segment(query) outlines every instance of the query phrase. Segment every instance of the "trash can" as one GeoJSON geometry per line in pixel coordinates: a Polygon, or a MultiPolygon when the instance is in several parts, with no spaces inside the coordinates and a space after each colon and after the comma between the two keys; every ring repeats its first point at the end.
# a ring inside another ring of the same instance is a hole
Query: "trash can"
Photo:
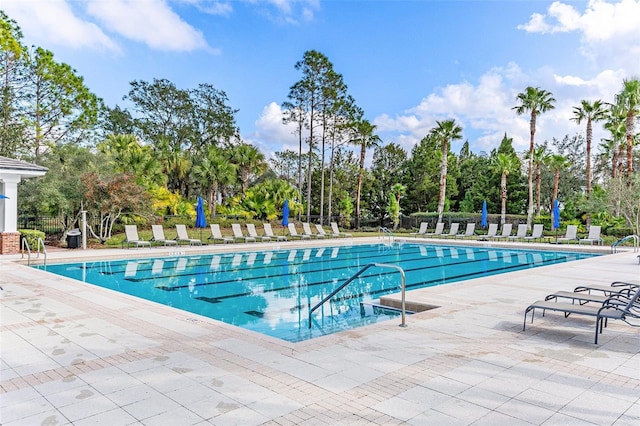
{"type": "Polygon", "coordinates": [[[67,236],[67,247],[70,248],[79,248],[81,245],[81,236],[82,234],[78,228],[68,231],[67,236]]]}

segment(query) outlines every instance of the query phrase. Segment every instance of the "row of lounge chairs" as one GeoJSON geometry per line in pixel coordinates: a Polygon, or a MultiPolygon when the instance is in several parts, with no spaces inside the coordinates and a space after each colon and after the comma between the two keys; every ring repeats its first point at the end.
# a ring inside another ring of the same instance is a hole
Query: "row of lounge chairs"
{"type": "Polygon", "coordinates": [[[622,321],[634,327],[640,327],[640,322],[635,323],[636,320],[640,320],[640,283],[614,282],[609,286],[603,286],[597,285],[576,287],[573,292],[567,291],[560,291],[547,295],[544,300],[538,300],[527,307],[524,314],[523,331],[526,327],[527,316],[530,311],[532,324],[536,309],[542,310],[543,314],[547,311],[563,312],[565,319],[572,314],[576,315],[592,317],[596,318],[594,344],[598,344],[598,335],[602,333],[609,319],[622,321]]]}
{"type": "MultiPolygon", "coordinates": [[[[545,241],[551,242],[552,238],[544,236],[544,226],[541,224],[534,224],[531,235],[528,234],[528,228],[526,224],[519,224],[515,235],[512,235],[513,225],[509,223],[504,224],[499,234],[498,231],[498,224],[489,224],[487,234],[479,235],[475,235],[475,223],[468,223],[464,233],[458,233],[460,223],[452,222],[448,232],[444,233],[444,223],[440,222],[437,223],[434,232],[428,232],[428,222],[422,222],[418,231],[409,234],[418,237],[459,238],[475,238],[479,240],[534,241],[542,242],[545,241]]],[[[570,243],[574,242],[580,244],[584,243],[601,245],[603,240],[600,236],[601,231],[601,227],[594,225],[590,226],[587,238],[579,238],[577,235],[577,225],[568,225],[565,236],[554,239],[558,243],[565,242],[570,243]]]]}
{"type": "MultiPolygon", "coordinates": [[[[315,224],[316,232],[312,232],[310,223],[303,223],[303,234],[299,233],[293,223],[288,224],[288,236],[282,235],[275,235],[270,223],[263,223],[264,234],[259,235],[254,224],[246,223],[247,234],[244,233],[240,224],[235,223],[231,225],[233,236],[226,236],[222,234],[219,224],[210,224],[211,235],[207,238],[214,243],[255,242],[259,240],[265,242],[273,240],[280,241],[285,241],[289,239],[319,239],[333,237],[351,237],[351,234],[340,231],[336,222],[331,222],[331,232],[326,232],[321,224],[315,224]]],[[[125,225],[125,238],[122,243],[122,247],[150,247],[154,244],[163,246],[194,245],[202,245],[201,239],[189,238],[185,224],[176,224],[176,230],[177,237],[173,239],[166,239],[162,225],[152,225],[153,236],[151,240],[144,240],[139,237],[136,225],[125,225]]]]}

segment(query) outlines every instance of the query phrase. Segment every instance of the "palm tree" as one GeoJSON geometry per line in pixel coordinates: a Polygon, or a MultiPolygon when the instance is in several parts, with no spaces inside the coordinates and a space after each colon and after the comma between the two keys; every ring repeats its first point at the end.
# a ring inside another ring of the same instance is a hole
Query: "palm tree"
{"type": "Polygon", "coordinates": [[[438,209],[438,222],[441,222],[443,214],[445,201],[446,187],[448,161],[449,145],[451,141],[463,138],[462,137],[462,127],[456,124],[455,119],[449,119],[441,122],[436,120],[436,127],[431,130],[431,133],[436,139],[440,145],[442,158],[441,161],[441,170],[439,196],[438,209]]]}
{"type": "Polygon", "coordinates": [[[540,146],[534,149],[534,164],[536,175],[536,215],[539,216],[541,208],[541,176],[542,166],[545,162],[548,156],[545,146],[540,146]]]}
{"type": "Polygon", "coordinates": [[[231,160],[238,168],[241,185],[241,193],[244,195],[246,191],[248,182],[250,175],[262,173],[266,168],[266,164],[264,156],[255,146],[243,143],[234,147],[232,151],[231,160]]]}
{"type": "Polygon", "coordinates": [[[574,107],[572,120],[579,124],[586,119],[586,191],[587,199],[590,199],[591,187],[591,154],[592,132],[592,123],[604,120],[607,118],[607,109],[604,103],[599,99],[592,102],[582,99],[580,107],[574,107]]]}
{"type": "Polygon", "coordinates": [[[636,118],[640,113],[640,79],[636,77],[628,80],[626,78],[623,82],[623,89],[616,97],[616,103],[622,110],[626,117],[626,144],[627,166],[627,178],[630,180],[633,174],[633,155],[634,133],[634,126],[636,118]]]}
{"type": "Polygon", "coordinates": [[[361,210],[361,195],[364,172],[366,149],[377,145],[381,140],[379,136],[374,134],[376,126],[372,124],[365,118],[354,123],[355,136],[354,143],[360,146],[360,158],[358,178],[356,202],[356,228],[360,228],[361,210]]]}
{"type": "Polygon", "coordinates": [[[564,156],[558,154],[554,154],[548,157],[548,163],[549,167],[553,170],[554,174],[554,181],[552,198],[550,199],[554,200],[558,198],[560,171],[571,165],[571,162],[564,156]]]}
{"type": "Polygon", "coordinates": [[[501,225],[504,225],[506,221],[506,211],[507,189],[507,178],[510,173],[517,171],[519,164],[515,156],[504,153],[498,153],[490,166],[492,172],[501,174],[501,225]]]}
{"type": "Polygon", "coordinates": [[[517,101],[521,104],[513,108],[519,116],[530,111],[530,136],[529,159],[528,178],[529,192],[527,222],[527,226],[531,228],[533,217],[534,202],[533,201],[533,154],[535,143],[536,120],[538,115],[554,108],[553,104],[555,100],[550,92],[542,89],[529,86],[521,93],[517,94],[517,101]]]}
{"type": "Polygon", "coordinates": [[[610,106],[607,121],[604,126],[611,134],[611,139],[603,139],[604,147],[610,152],[611,168],[611,177],[614,178],[621,172],[622,161],[620,159],[620,148],[624,146],[626,132],[626,128],[625,124],[626,118],[620,106],[614,104],[610,106]]]}
{"type": "Polygon", "coordinates": [[[207,155],[199,165],[194,168],[194,174],[199,181],[202,188],[207,192],[207,196],[209,207],[211,217],[215,217],[216,211],[216,205],[218,192],[221,185],[228,185],[233,183],[236,173],[235,166],[228,161],[220,150],[214,146],[210,146],[207,151],[207,155]]]}

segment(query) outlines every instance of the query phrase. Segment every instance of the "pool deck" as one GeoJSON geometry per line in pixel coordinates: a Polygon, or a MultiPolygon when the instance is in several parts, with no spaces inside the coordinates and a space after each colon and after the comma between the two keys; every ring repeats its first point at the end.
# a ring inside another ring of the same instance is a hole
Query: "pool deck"
{"type": "MultiPolygon", "coordinates": [[[[393,320],[300,343],[290,343],[254,333],[176,309],[54,275],[17,263],[21,256],[0,256],[1,318],[0,421],[1,425],[207,425],[322,425],[326,424],[495,425],[640,425],[640,329],[612,320],[595,346],[593,318],[564,317],[561,313],[540,314],[522,331],[524,310],[530,303],[558,290],[571,290],[581,284],[603,284],[640,279],[638,253],[626,252],[407,292],[407,300],[440,306],[408,317],[405,329],[393,320]]],[[[274,248],[275,242],[173,249],[159,248],[49,251],[48,262],[221,251],[274,248]]],[[[378,239],[356,239],[279,243],[280,248],[326,244],[347,244],[378,239]]],[[[558,248],[549,244],[524,244],[528,248],[558,248]]]]}

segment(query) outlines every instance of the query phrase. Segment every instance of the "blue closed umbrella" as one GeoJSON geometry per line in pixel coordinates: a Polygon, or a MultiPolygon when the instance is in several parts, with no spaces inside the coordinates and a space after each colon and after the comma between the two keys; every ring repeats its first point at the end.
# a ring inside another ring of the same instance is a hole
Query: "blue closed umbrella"
{"type": "Polygon", "coordinates": [[[554,200],[552,215],[553,217],[553,228],[557,230],[558,229],[560,228],[560,212],[559,203],[557,199],[554,200]]]}
{"type": "Polygon", "coordinates": [[[289,222],[288,223],[289,213],[289,205],[288,200],[285,200],[283,208],[283,216],[281,224],[282,222],[283,227],[287,227],[289,222]]]}
{"type": "MultiPolygon", "coordinates": [[[[206,217],[203,204],[202,198],[199,196],[197,201],[195,227],[200,229],[208,227],[207,226],[206,217]]],[[[202,230],[201,233],[202,234],[202,230]]],[[[202,239],[202,235],[201,236],[202,239]]]]}
{"type": "Polygon", "coordinates": [[[486,199],[485,201],[483,201],[482,209],[481,222],[481,227],[485,228],[488,224],[487,219],[488,214],[487,211],[486,199]]]}
{"type": "Polygon", "coordinates": [[[5,194],[0,194],[0,199],[7,199],[10,198],[4,195],[5,194]]]}

